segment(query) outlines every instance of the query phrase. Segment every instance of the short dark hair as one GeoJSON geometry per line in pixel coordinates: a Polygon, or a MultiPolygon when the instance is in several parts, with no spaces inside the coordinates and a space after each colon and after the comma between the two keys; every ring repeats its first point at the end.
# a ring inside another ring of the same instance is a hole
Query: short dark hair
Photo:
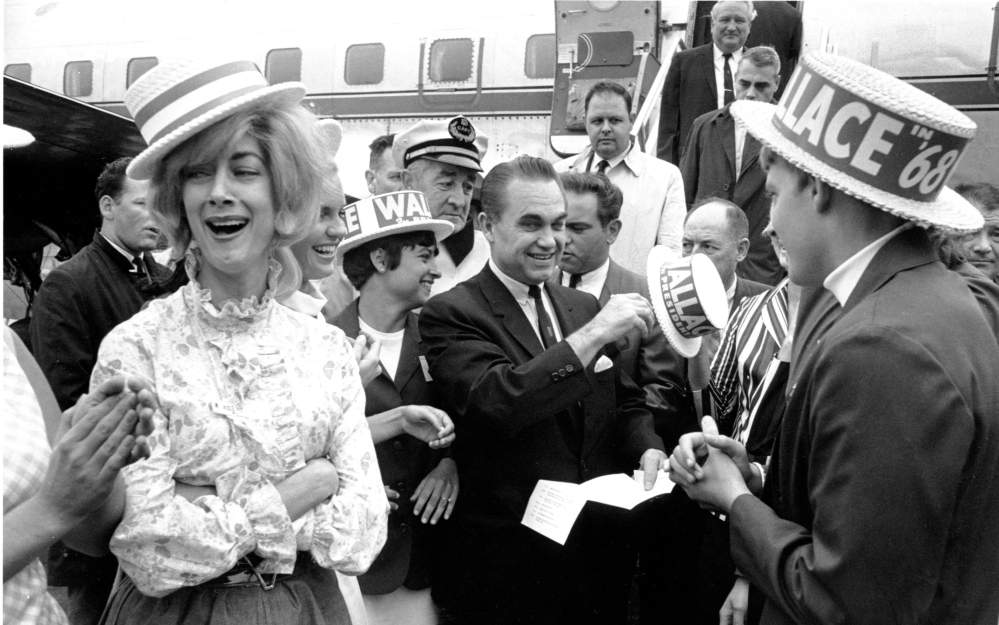
{"type": "Polygon", "coordinates": [[[781,65],[780,58],[774,48],[767,46],[758,46],[748,49],[744,52],[740,63],[748,61],[758,68],[773,67],[775,72],[775,77],[779,77],[781,69],[781,65]]]}
{"type": "Polygon", "coordinates": [[[597,213],[601,226],[605,228],[612,221],[619,218],[623,202],[623,192],[604,175],[596,173],[577,173],[567,172],[560,175],[564,190],[578,194],[592,194],[596,195],[598,207],[597,213]]]}
{"type": "Polygon", "coordinates": [[[794,175],[797,180],[798,186],[798,190],[803,190],[812,176],[798,167],[770,148],[764,145],[760,151],[760,164],[765,173],[775,164],[782,163],[787,166],[794,175]]]}
{"type": "Polygon", "coordinates": [[[684,227],[691,215],[700,208],[708,204],[712,204],[717,203],[723,205],[726,209],[726,220],[728,223],[730,233],[737,241],[749,237],[749,232],[748,219],[745,213],[739,206],[728,200],[716,197],[709,197],[698,201],[690,210],[687,214],[684,220],[684,227]]]}
{"type": "Polygon", "coordinates": [[[126,170],[133,157],[122,157],[106,165],[97,180],[95,191],[96,198],[99,202],[102,197],[109,196],[117,202],[119,200],[124,188],[125,178],[127,177],[126,170]]]}
{"type": "Polygon", "coordinates": [[[588,110],[589,104],[593,96],[599,93],[614,94],[624,99],[625,107],[630,117],[633,102],[631,92],[617,82],[605,81],[601,81],[592,86],[585,97],[584,104],[584,115],[588,110]]]}
{"type": "Polygon", "coordinates": [[[985,211],[994,211],[999,210],[999,188],[995,185],[987,183],[962,183],[954,187],[954,190],[968,201],[981,206],[985,211]]]}
{"type": "Polygon", "coordinates": [[[554,181],[558,186],[564,198],[565,192],[559,176],[550,162],[542,158],[523,155],[511,160],[494,166],[485,177],[482,184],[480,196],[483,211],[492,220],[499,219],[502,213],[506,190],[508,186],[514,179],[524,181],[554,181]]]}
{"type": "Polygon", "coordinates": [[[343,259],[343,269],[346,276],[355,289],[359,290],[370,278],[377,271],[370,258],[371,252],[381,248],[385,250],[388,270],[393,270],[399,267],[403,249],[412,249],[420,245],[437,250],[436,237],[432,231],[426,230],[419,230],[381,237],[364,243],[357,247],[346,252],[343,259]]]}
{"type": "Polygon", "coordinates": [[[371,144],[368,146],[370,150],[369,169],[374,170],[378,167],[379,162],[383,154],[387,149],[391,149],[393,145],[395,134],[392,133],[380,136],[373,140],[371,144]]]}

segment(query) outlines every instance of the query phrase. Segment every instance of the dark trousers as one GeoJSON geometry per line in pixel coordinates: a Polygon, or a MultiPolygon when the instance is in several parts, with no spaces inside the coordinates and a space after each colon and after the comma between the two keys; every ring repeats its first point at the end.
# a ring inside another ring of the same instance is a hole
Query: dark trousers
{"type": "Polygon", "coordinates": [[[117,570],[117,559],[112,555],[96,558],[75,551],[58,542],[50,549],[47,567],[49,586],[67,587],[67,615],[71,625],[96,625],[101,617],[109,598],[117,570]]]}
{"type": "Polygon", "coordinates": [[[626,519],[629,511],[588,502],[563,546],[521,525],[490,531],[452,525],[451,539],[441,554],[452,562],[441,566],[441,575],[433,580],[433,597],[440,609],[442,625],[531,625],[570,623],[574,625],[623,625],[627,622],[628,592],[634,569],[636,544],[626,519]]]}

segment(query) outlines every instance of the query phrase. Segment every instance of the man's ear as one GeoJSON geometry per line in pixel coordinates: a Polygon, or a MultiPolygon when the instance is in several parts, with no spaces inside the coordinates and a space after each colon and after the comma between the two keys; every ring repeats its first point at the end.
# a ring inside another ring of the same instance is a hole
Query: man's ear
{"type": "Polygon", "coordinates": [[[375,193],[374,183],[375,177],[375,173],[370,169],[365,171],[365,174],[364,174],[369,192],[373,194],[375,193]]]}
{"type": "Polygon", "coordinates": [[[415,189],[414,183],[415,181],[415,175],[411,170],[407,169],[403,169],[401,172],[401,177],[403,184],[405,188],[410,190],[415,189]]]}
{"type": "Polygon", "coordinates": [[[614,219],[606,226],[607,240],[608,245],[612,245],[615,241],[620,232],[622,225],[622,221],[619,219],[614,219]]]}
{"type": "Polygon", "coordinates": [[[103,219],[110,221],[114,219],[114,210],[116,203],[112,197],[108,195],[103,195],[99,201],[99,209],[103,219]]]}
{"type": "Polygon", "coordinates": [[[750,245],[749,238],[743,238],[738,241],[737,247],[737,262],[741,262],[747,257],[750,245]]]}
{"type": "Polygon", "coordinates": [[[480,229],[483,233],[485,237],[490,244],[494,243],[494,235],[492,227],[493,225],[488,215],[485,211],[481,211],[477,216],[480,229]]]}

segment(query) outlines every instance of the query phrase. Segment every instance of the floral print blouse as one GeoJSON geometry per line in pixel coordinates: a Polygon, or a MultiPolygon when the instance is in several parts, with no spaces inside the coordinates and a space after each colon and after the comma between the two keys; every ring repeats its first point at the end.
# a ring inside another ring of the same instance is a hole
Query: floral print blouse
{"type": "MultiPolygon", "coordinates": [[[[226,302],[220,311],[212,304],[210,291],[201,289],[194,278],[196,262],[190,254],[187,261],[191,282],[169,297],[156,301],[111,332],[102,343],[91,381],[92,389],[114,374],[137,376],[151,382],[160,402],[149,443],[151,456],[122,470],[126,488],[125,513],[109,545],[126,573],[144,595],[159,596],[213,579],[233,567],[239,558],[253,551],[264,559],[257,569],[263,573],[291,573],[298,551],[309,551],[318,565],[350,574],[364,573],[379,552],[386,538],[388,505],[364,411],[365,396],[349,344],[339,329],[275,303],[270,289],[261,301],[226,302]],[[315,458],[328,457],[340,475],[339,492],[292,523],[275,486],[315,458]],[[203,496],[191,502],[175,494],[175,481],[193,485],[214,485],[218,496],[203,496]]],[[[271,284],[281,266],[271,260],[271,284]]]]}

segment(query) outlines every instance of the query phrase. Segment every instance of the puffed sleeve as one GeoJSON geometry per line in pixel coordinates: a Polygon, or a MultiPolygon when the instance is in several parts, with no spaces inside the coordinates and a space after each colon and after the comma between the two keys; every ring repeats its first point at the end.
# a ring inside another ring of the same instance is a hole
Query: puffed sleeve
{"type": "Polygon", "coordinates": [[[313,509],[311,552],[318,565],[353,575],[365,573],[386,541],[389,505],[383,486],[370,431],[364,414],[365,396],[358,369],[347,340],[336,334],[332,362],[325,368],[329,387],[338,390],[342,416],[334,425],[327,452],[339,475],[339,491],[328,501],[313,509]]]}
{"type": "MultiPolygon", "coordinates": [[[[218,496],[203,496],[191,503],[175,493],[174,477],[178,464],[172,455],[170,407],[165,406],[153,415],[154,431],[148,439],[151,456],[122,470],[126,491],[124,515],[110,542],[110,549],[118,558],[123,570],[143,594],[159,597],[183,587],[196,585],[220,575],[231,568],[240,557],[254,551],[269,560],[267,572],[289,573],[294,569],[296,542],[292,525],[278,491],[270,481],[246,467],[240,467],[219,476],[216,481],[218,496]]],[[[139,324],[127,323],[111,332],[102,343],[91,381],[92,389],[111,376],[121,374],[140,378],[158,386],[153,367],[153,351],[139,324]]],[[[186,424],[189,418],[185,414],[180,420],[186,424]]]]}

